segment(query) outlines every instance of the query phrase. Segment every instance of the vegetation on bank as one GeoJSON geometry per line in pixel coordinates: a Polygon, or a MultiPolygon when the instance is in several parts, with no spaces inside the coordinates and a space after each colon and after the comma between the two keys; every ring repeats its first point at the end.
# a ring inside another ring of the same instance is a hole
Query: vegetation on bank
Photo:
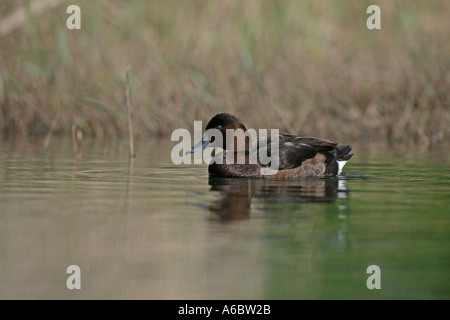
{"type": "Polygon", "coordinates": [[[374,1],[381,8],[381,30],[368,30],[366,26],[366,9],[373,1],[279,1],[247,0],[208,1],[202,0],[176,1],[118,0],[76,1],[81,10],[81,30],[68,30],[66,26],[68,1],[48,0],[21,1],[5,0],[0,3],[0,128],[4,136],[27,135],[72,134],[74,127],[88,135],[107,137],[127,135],[124,70],[129,67],[134,134],[139,138],[151,135],[170,136],[173,129],[181,127],[192,129],[194,120],[208,121],[217,112],[232,112],[252,128],[278,128],[282,131],[330,138],[342,141],[365,141],[380,140],[428,145],[448,141],[450,117],[450,2],[446,0],[424,1],[374,1]],[[46,8],[36,11],[36,3],[47,4],[46,8]]]}

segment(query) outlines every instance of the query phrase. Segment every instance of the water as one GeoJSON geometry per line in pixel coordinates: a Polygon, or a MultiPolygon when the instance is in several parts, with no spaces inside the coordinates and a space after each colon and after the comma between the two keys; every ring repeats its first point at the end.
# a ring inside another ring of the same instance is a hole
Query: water
{"type": "Polygon", "coordinates": [[[43,149],[43,140],[0,142],[0,299],[257,299],[450,299],[450,192],[449,155],[447,149],[417,150],[413,148],[395,150],[380,146],[374,149],[354,147],[355,157],[348,163],[339,179],[293,181],[289,182],[239,179],[213,179],[208,177],[206,165],[175,166],[169,161],[173,143],[168,140],[153,140],[137,144],[137,157],[132,164],[128,161],[126,143],[122,141],[109,142],[85,141],[80,152],[73,152],[71,139],[53,139],[48,150],[43,149]],[[69,265],[79,265],[81,272],[81,290],[69,290],[66,286],[69,265]],[[368,290],[366,283],[370,264],[379,266],[381,289],[368,290]]]}

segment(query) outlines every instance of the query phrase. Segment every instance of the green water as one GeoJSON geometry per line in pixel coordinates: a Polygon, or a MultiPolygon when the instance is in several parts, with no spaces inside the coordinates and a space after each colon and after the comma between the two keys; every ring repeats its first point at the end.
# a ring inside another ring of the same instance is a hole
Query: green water
{"type": "Polygon", "coordinates": [[[142,142],[137,144],[137,157],[131,164],[128,160],[126,143],[122,141],[110,142],[84,141],[81,150],[73,152],[71,139],[53,139],[48,150],[43,149],[43,140],[0,141],[0,299],[346,299],[450,299],[450,156],[447,149],[422,150],[413,148],[395,150],[379,146],[375,149],[354,147],[355,154],[339,179],[276,182],[242,179],[213,179],[208,177],[206,165],[173,165],[169,157],[173,143],[168,140],[142,142]],[[81,289],[69,290],[66,285],[68,265],[79,265],[81,289]],[[366,272],[369,265],[378,265],[381,289],[368,290],[366,283],[369,276],[366,272]]]}

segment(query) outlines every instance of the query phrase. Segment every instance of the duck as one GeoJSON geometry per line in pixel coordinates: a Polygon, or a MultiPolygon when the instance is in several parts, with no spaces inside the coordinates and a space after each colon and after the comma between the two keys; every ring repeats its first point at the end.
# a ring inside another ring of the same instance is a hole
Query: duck
{"type": "Polygon", "coordinates": [[[282,133],[274,135],[269,135],[253,140],[246,127],[237,117],[229,113],[219,113],[212,117],[206,126],[202,139],[185,153],[201,151],[209,147],[223,149],[215,155],[208,167],[208,173],[213,176],[224,177],[261,178],[281,179],[318,178],[331,177],[340,175],[344,166],[353,155],[350,153],[352,149],[350,145],[341,145],[333,140],[314,137],[304,137],[296,135],[282,133]],[[277,156],[270,158],[270,162],[263,162],[259,157],[252,158],[256,153],[260,155],[266,152],[270,157],[272,148],[278,144],[277,156]],[[227,138],[227,132],[230,128],[235,131],[232,139],[227,138]],[[216,138],[220,132],[222,139],[216,138]],[[256,162],[251,160],[256,158],[256,162]]]}

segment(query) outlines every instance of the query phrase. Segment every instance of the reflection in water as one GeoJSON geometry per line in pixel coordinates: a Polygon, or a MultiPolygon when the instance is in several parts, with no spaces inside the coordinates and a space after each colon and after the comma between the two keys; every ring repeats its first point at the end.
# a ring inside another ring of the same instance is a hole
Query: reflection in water
{"type": "Polygon", "coordinates": [[[251,202],[253,197],[261,199],[266,203],[271,204],[310,203],[332,203],[336,201],[336,198],[348,198],[348,191],[345,185],[345,180],[340,180],[335,178],[331,179],[281,180],[258,179],[244,178],[226,178],[210,176],[209,183],[212,191],[217,191],[221,192],[222,198],[210,205],[210,211],[214,212],[223,220],[240,220],[249,218],[251,209],[251,202]]]}
{"type": "Polygon", "coordinates": [[[130,157],[128,165],[128,176],[127,180],[126,197],[126,212],[128,217],[130,215],[131,201],[131,194],[132,184],[133,180],[132,180],[134,165],[134,157],[130,157]]]}

